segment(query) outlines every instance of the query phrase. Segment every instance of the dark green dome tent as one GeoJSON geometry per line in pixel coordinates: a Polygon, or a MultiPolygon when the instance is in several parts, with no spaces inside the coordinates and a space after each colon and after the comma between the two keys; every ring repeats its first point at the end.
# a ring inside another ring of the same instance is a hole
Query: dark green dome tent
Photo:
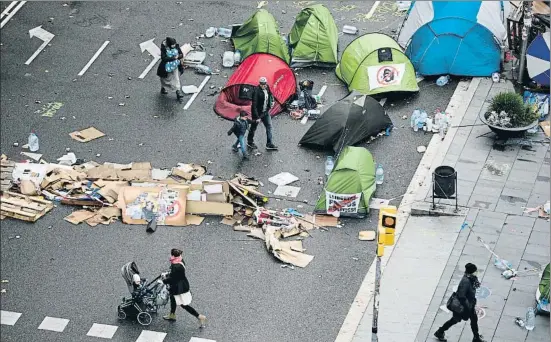
{"type": "Polygon", "coordinates": [[[397,42],[387,35],[379,33],[368,33],[357,38],[350,43],[344,50],[340,61],[335,70],[337,77],[347,84],[349,91],[355,90],[361,93],[368,95],[390,92],[415,92],[419,91],[416,79],[414,67],[397,42]]]}
{"type": "Polygon", "coordinates": [[[241,51],[241,56],[242,60],[255,53],[269,53],[283,59],[288,65],[290,60],[287,47],[285,42],[279,31],[279,27],[274,17],[269,12],[264,9],[259,9],[232,34],[232,39],[235,49],[241,51]]]}
{"type": "Polygon", "coordinates": [[[288,41],[291,52],[291,67],[306,67],[310,66],[329,67],[334,67],[338,62],[337,47],[338,49],[338,30],[333,17],[327,7],[321,4],[317,4],[305,8],[299,13],[291,30],[288,37],[288,41]]]}
{"type": "Polygon", "coordinates": [[[366,216],[369,211],[369,203],[373,194],[376,190],[375,175],[375,164],[372,155],[367,149],[360,147],[347,146],[342,151],[338,157],[336,164],[325,185],[324,191],[321,195],[316,205],[314,212],[319,213],[332,214],[338,211],[341,217],[356,217],[361,218],[366,216]]]}

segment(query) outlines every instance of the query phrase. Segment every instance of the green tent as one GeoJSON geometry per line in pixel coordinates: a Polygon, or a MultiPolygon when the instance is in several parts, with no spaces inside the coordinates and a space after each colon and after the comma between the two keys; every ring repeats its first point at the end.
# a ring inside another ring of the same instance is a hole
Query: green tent
{"type": "Polygon", "coordinates": [[[375,164],[372,155],[367,149],[360,147],[347,146],[343,149],[338,158],[334,168],[329,176],[325,186],[324,193],[320,197],[317,203],[314,211],[317,213],[323,213],[330,214],[335,211],[340,212],[340,216],[357,217],[365,217],[369,210],[369,202],[376,188],[375,177],[375,164]]]}
{"type": "Polygon", "coordinates": [[[288,42],[291,49],[291,67],[305,67],[310,66],[333,67],[337,64],[338,60],[337,47],[338,49],[338,30],[333,17],[328,9],[323,4],[317,4],[303,9],[298,15],[288,37],[288,42]]]}
{"type": "Polygon", "coordinates": [[[350,91],[354,90],[367,95],[371,95],[388,92],[415,92],[419,91],[413,66],[396,41],[384,34],[378,33],[368,33],[357,38],[350,43],[344,50],[339,63],[336,68],[336,74],[339,79],[346,83],[350,91]]]}
{"type": "Polygon", "coordinates": [[[259,9],[244,23],[232,34],[232,38],[235,49],[241,51],[241,56],[242,60],[255,53],[268,53],[279,57],[288,64],[290,60],[287,47],[285,42],[279,31],[279,27],[274,17],[269,12],[264,9],[259,9]]]}

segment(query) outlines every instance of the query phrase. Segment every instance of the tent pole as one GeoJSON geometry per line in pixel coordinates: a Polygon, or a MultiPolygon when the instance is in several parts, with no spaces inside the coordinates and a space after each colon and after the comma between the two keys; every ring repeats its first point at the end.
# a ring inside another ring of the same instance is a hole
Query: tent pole
{"type": "Polygon", "coordinates": [[[526,65],[526,54],[528,43],[529,34],[532,21],[532,1],[527,1],[523,3],[523,7],[524,13],[523,17],[522,40],[522,45],[520,57],[520,62],[518,80],[518,84],[523,84],[524,80],[524,76],[526,65]]]}

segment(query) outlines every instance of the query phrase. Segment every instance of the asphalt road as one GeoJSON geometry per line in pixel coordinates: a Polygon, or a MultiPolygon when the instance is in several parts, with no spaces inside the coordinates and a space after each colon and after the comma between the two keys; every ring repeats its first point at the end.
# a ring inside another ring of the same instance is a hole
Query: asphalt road
{"type": "MultiPolygon", "coordinates": [[[[263,192],[276,190],[266,179],[285,170],[299,177],[300,199],[313,204],[322,190],[316,179],[323,174],[325,154],[297,147],[297,143],[311,124],[303,125],[283,114],[273,120],[275,141],[281,147],[278,152],[262,152],[244,164],[229,148],[234,139],[225,135],[231,123],[218,117],[211,109],[216,97],[206,95],[211,89],[204,89],[187,112],[171,97],[161,97],[155,67],[144,80],[137,79],[152,58],[141,51],[138,44],[153,38],[158,45],[167,36],[174,36],[181,43],[192,42],[210,26],[224,26],[245,21],[257,6],[252,2],[203,1],[199,2],[71,2],[29,2],[1,29],[1,152],[19,161],[21,148],[31,130],[35,129],[40,139],[40,150],[46,160],[53,162],[69,148],[81,159],[123,163],[148,160],[156,167],[173,167],[179,162],[203,163],[214,176],[227,177],[239,172],[259,178],[265,185],[263,192]],[[56,36],[28,67],[24,63],[43,42],[37,38],[29,38],[28,30],[40,26],[56,36]],[[93,126],[106,133],[106,137],[87,143],[77,143],[67,133],[93,126]],[[111,42],[83,76],[76,76],[106,39],[111,42]],[[59,101],[63,106],[51,117],[40,116],[43,105],[59,101]]],[[[167,333],[165,341],[189,341],[192,336],[221,341],[249,342],[266,341],[333,341],[341,325],[374,256],[374,243],[357,241],[358,231],[376,227],[374,212],[368,220],[346,220],[342,228],[314,232],[303,244],[315,258],[306,269],[284,269],[268,254],[260,241],[242,241],[246,237],[219,223],[219,217],[209,218],[199,227],[161,227],[152,235],[146,234],[144,227],[118,223],[91,228],[85,224],[75,226],[63,220],[73,208],[61,205],[32,225],[8,219],[1,222],[1,279],[10,281],[2,284],[1,309],[22,314],[15,326],[2,326],[2,341],[94,341],[98,338],[85,336],[93,323],[119,326],[113,341],[135,341],[143,329],[138,324],[117,321],[116,309],[121,297],[127,295],[126,285],[120,275],[120,266],[133,259],[150,279],[167,268],[170,247],[183,247],[193,294],[193,306],[208,316],[208,327],[200,332],[192,317],[180,310],[178,322],[170,324],[157,317],[148,330],[167,333]],[[37,329],[45,316],[70,319],[62,333],[37,329]]],[[[429,142],[430,136],[412,132],[403,117],[419,106],[431,113],[438,107],[445,108],[457,83],[438,88],[430,79],[422,82],[420,94],[407,99],[388,100],[385,106],[396,127],[388,137],[382,137],[366,146],[385,169],[385,183],[377,189],[376,198],[396,198],[404,193],[421,158],[416,148],[429,142]]],[[[391,34],[402,19],[382,5],[370,20],[364,18],[374,2],[325,2],[331,10],[340,29],[345,24],[354,24],[364,33],[381,30],[391,34]]],[[[301,69],[296,78],[315,80],[315,93],[324,83],[329,86],[323,98],[327,106],[348,93],[331,70],[301,69]]],[[[212,77],[207,86],[223,86],[234,69],[222,69],[220,55],[231,46],[217,38],[203,40],[208,56],[205,64],[222,70],[220,75],[212,77]]],[[[289,33],[295,15],[307,2],[269,1],[266,7],[279,21],[282,33],[289,33]]],[[[204,77],[188,71],[182,76],[182,84],[199,84],[204,77]]],[[[341,51],[355,36],[341,35],[339,46],[341,51]]],[[[296,207],[296,203],[271,201],[273,207],[296,207]]],[[[263,145],[265,137],[261,127],[258,132],[258,143],[263,145]]]]}

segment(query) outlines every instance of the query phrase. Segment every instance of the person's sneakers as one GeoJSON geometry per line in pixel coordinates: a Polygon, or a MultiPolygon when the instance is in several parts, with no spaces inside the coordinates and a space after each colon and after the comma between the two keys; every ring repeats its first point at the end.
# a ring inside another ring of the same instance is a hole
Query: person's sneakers
{"type": "Polygon", "coordinates": [[[483,336],[481,335],[476,336],[478,337],[474,337],[472,341],[475,342],[486,342],[483,338],[483,336]]]}
{"type": "Polygon", "coordinates": [[[163,315],[163,319],[171,321],[175,321],[176,319],[176,317],[175,312],[173,315],[172,313],[164,316],[163,315]]]}
{"type": "Polygon", "coordinates": [[[183,103],[184,99],[184,95],[182,91],[178,90],[176,91],[177,99],[180,102],[178,103],[183,103]]]}
{"type": "Polygon", "coordinates": [[[439,341],[445,342],[448,340],[445,337],[445,333],[443,331],[439,330],[437,330],[434,334],[434,335],[438,340],[439,341]]]}
{"type": "Polygon", "coordinates": [[[249,160],[250,159],[248,154],[244,154],[242,158],[244,159],[242,160],[249,160]]]}
{"type": "Polygon", "coordinates": [[[234,146],[232,146],[232,151],[234,152],[238,152],[238,147],[234,146]]]}
{"type": "Polygon", "coordinates": [[[278,150],[278,147],[276,145],[272,144],[267,144],[266,147],[267,150],[278,150]]]}
{"type": "Polygon", "coordinates": [[[200,328],[204,328],[206,324],[206,321],[207,319],[205,315],[200,314],[198,317],[199,322],[200,324],[200,328]]]}
{"type": "Polygon", "coordinates": [[[252,149],[258,149],[258,146],[253,142],[247,142],[247,146],[252,149]]]}
{"type": "Polygon", "coordinates": [[[161,94],[165,95],[169,93],[168,92],[163,86],[161,89],[161,94]]]}

